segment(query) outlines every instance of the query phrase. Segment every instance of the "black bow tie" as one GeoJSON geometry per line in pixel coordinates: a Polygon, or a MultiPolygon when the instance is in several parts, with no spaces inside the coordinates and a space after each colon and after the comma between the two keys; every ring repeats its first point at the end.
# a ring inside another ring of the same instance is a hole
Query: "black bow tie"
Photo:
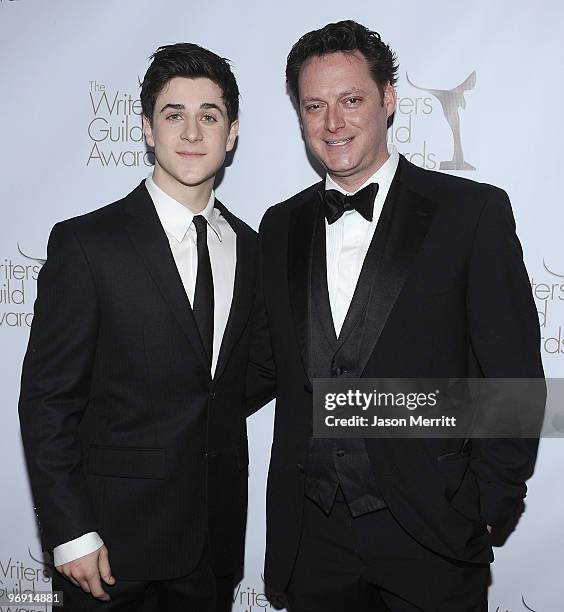
{"type": "Polygon", "coordinates": [[[374,201],[379,187],[377,183],[371,183],[353,195],[345,195],[338,191],[333,189],[321,192],[322,200],[324,204],[324,213],[328,223],[331,224],[338,220],[347,210],[357,210],[367,221],[372,221],[374,201]]]}

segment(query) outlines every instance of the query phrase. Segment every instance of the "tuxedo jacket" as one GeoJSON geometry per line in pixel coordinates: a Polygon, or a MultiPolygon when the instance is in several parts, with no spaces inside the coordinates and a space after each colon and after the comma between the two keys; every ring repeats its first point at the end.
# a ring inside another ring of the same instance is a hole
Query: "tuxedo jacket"
{"type": "Polygon", "coordinates": [[[183,576],[195,566],[207,544],[210,548],[212,565],[217,574],[228,574],[242,566],[247,499],[248,458],[244,398],[244,376],[248,360],[249,320],[256,289],[258,243],[256,233],[217,201],[215,205],[236,233],[237,262],[232,303],[213,381],[190,306],[165,233],[143,182],[125,198],[99,210],[55,225],[49,240],[47,261],[39,275],[35,314],[23,367],[19,408],[22,438],[45,551],[90,531],[98,531],[108,548],[111,566],[116,579],[151,580],[183,576]]]}
{"type": "MultiPolygon", "coordinates": [[[[543,377],[538,319],[507,194],[496,187],[421,169],[402,157],[372,240],[378,262],[368,280],[370,287],[354,368],[360,377],[375,378],[543,377]]],[[[260,233],[264,311],[252,349],[252,363],[263,363],[262,371],[254,370],[249,376],[262,379],[265,390],[275,377],[276,409],[267,496],[267,523],[266,582],[276,590],[283,591],[289,579],[299,543],[309,445],[312,434],[312,386],[310,362],[312,244],[324,181],[269,209],[262,220],[260,233]]],[[[442,555],[465,562],[486,563],[492,560],[491,541],[485,525],[499,525],[521,506],[536,455],[537,440],[510,440],[394,439],[366,439],[366,448],[380,492],[393,515],[420,543],[442,555]]]]}

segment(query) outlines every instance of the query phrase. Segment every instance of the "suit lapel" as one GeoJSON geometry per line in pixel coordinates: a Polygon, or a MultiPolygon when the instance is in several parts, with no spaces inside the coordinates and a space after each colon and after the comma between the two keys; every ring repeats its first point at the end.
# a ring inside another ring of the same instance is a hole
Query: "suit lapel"
{"type": "Polygon", "coordinates": [[[228,320],[222,341],[214,376],[214,380],[218,380],[227,365],[228,359],[247,321],[251,310],[255,287],[256,251],[250,238],[245,235],[248,231],[239,219],[230,213],[217,199],[215,204],[237,235],[236,246],[236,267],[233,293],[228,320]]]}
{"type": "Polygon", "coordinates": [[[327,270],[325,217],[322,210],[322,206],[318,206],[315,222],[315,229],[313,239],[310,281],[311,290],[310,295],[312,313],[319,321],[320,327],[332,347],[337,344],[337,338],[333,318],[329,296],[327,277],[327,270]]]}
{"type": "Polygon", "coordinates": [[[297,206],[291,213],[289,224],[288,269],[288,275],[289,295],[294,325],[304,368],[307,375],[311,380],[309,352],[311,343],[309,336],[310,332],[311,306],[310,294],[311,290],[311,274],[317,215],[321,203],[318,193],[322,188],[323,181],[314,186],[311,192],[301,205],[297,206]]]}
{"type": "Polygon", "coordinates": [[[364,325],[364,333],[359,354],[359,374],[363,372],[369,359],[375,348],[424,240],[432,220],[436,204],[411,190],[405,178],[406,161],[401,158],[399,167],[384,206],[373,240],[374,255],[376,264],[364,325]]]}
{"type": "MultiPolygon", "coordinates": [[[[362,266],[349,308],[346,314],[338,341],[339,347],[345,342],[350,334],[361,321],[367,309],[373,290],[377,290],[377,281],[389,229],[388,220],[397,204],[399,198],[400,188],[399,173],[397,172],[391,184],[362,266]]],[[[363,321],[364,326],[363,333],[371,335],[372,331],[363,321]]]]}
{"type": "Polygon", "coordinates": [[[131,217],[126,229],[140,257],[144,263],[154,281],[197,354],[205,371],[210,375],[205,350],[201,341],[194,317],[172,254],[167,237],[161,224],[152,201],[143,182],[128,196],[126,203],[126,210],[131,217]]]}
{"type": "MultiPolygon", "coordinates": [[[[364,329],[359,355],[358,373],[362,373],[379,339],[426,235],[433,218],[435,203],[412,191],[405,177],[407,162],[400,157],[400,165],[391,186],[373,237],[359,280],[361,286],[368,284],[368,296],[362,299],[357,287],[338,340],[338,346],[344,342],[360,316],[365,312],[364,329]]],[[[312,315],[311,293],[315,235],[318,230],[316,223],[321,202],[318,193],[323,187],[323,181],[313,187],[309,197],[292,211],[289,226],[288,280],[289,284],[289,293],[294,325],[306,374],[311,379],[310,357],[310,322],[312,315]]]]}

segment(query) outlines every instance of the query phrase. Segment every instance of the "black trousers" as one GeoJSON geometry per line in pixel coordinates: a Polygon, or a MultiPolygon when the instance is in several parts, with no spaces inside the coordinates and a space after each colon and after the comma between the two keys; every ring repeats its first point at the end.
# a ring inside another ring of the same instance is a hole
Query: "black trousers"
{"type": "Polygon", "coordinates": [[[464,563],[443,557],[422,546],[401,527],[387,509],[353,518],[344,500],[337,500],[329,517],[314,503],[306,498],[301,542],[293,574],[286,593],[288,612],[433,612],[487,612],[487,591],[489,579],[489,566],[464,563]]]}
{"type": "Polygon", "coordinates": [[[52,584],[53,591],[63,591],[63,606],[52,609],[67,612],[230,612],[232,608],[234,585],[234,576],[216,578],[211,569],[208,556],[204,554],[199,564],[189,575],[169,580],[149,581],[128,581],[116,579],[115,586],[109,586],[102,582],[103,589],[112,597],[110,602],[101,602],[74,585],[56,571],[54,574],[52,584]]]}

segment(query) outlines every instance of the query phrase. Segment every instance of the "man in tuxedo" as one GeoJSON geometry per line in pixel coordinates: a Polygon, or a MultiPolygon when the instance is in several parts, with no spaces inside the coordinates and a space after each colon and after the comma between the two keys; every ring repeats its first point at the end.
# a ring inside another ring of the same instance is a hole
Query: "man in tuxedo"
{"type": "Polygon", "coordinates": [[[521,506],[536,455],[536,439],[325,439],[312,437],[312,381],[316,378],[401,378],[542,377],[538,321],[507,194],[496,187],[422,169],[412,164],[386,144],[387,128],[396,107],[396,57],[378,34],[353,21],[342,21],[305,34],[290,51],[286,69],[287,87],[297,108],[307,149],[326,171],[323,180],[268,210],[261,223],[261,279],[265,318],[259,325],[270,333],[256,336],[251,360],[264,368],[251,370],[251,377],[261,376],[265,387],[276,379],[277,402],[268,486],[265,582],[273,592],[284,592],[290,612],[400,611],[455,612],[487,610],[487,586],[492,555],[490,530],[510,519],[521,506]]]}
{"type": "Polygon", "coordinates": [[[148,587],[158,598],[159,610],[228,610],[236,572],[243,566],[248,457],[244,397],[244,374],[248,361],[249,317],[255,293],[258,246],[255,232],[229,212],[214,196],[214,180],[237,139],[239,91],[228,61],[195,44],[181,43],[158,48],[142,83],[141,98],[145,139],[156,155],[153,174],[122,199],[96,211],[57,224],[50,235],[47,261],[39,276],[35,315],[23,368],[19,409],[23,439],[44,549],[54,551],[54,590],[63,590],[66,610],[141,610],[148,587]]]}

